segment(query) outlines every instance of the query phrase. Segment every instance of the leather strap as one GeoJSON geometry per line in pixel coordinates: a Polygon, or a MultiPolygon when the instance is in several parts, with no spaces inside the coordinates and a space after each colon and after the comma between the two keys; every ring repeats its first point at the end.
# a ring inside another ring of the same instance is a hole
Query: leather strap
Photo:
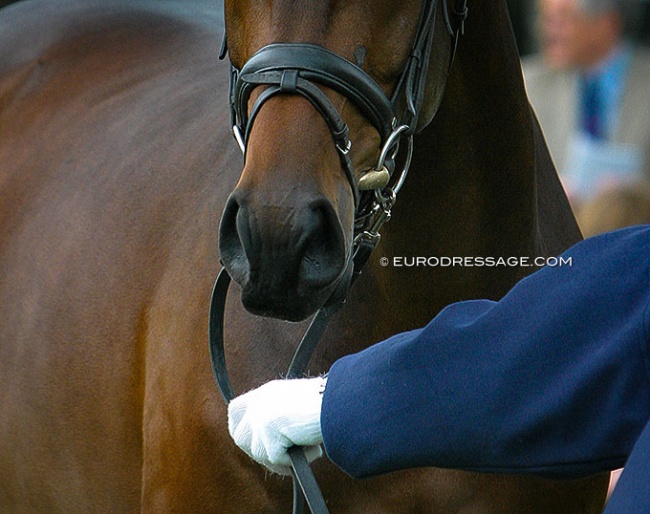
{"type": "Polygon", "coordinates": [[[208,336],[210,357],[214,376],[219,390],[225,403],[228,404],[235,396],[228,374],[225,356],[224,341],[224,322],[225,304],[227,297],[228,289],[231,279],[225,268],[222,268],[218,275],[212,290],[209,314],[209,325],[208,336]]]}
{"type": "MultiPolygon", "coordinates": [[[[227,371],[224,343],[224,321],[225,305],[228,289],[231,279],[225,268],[222,268],[217,278],[212,292],[209,315],[209,350],[213,373],[220,392],[227,405],[235,396],[227,371]]],[[[289,449],[288,453],[292,464],[293,488],[293,514],[304,514],[306,505],[313,514],[329,514],[326,504],[302,448],[296,446],[289,449]]],[[[293,366],[294,377],[300,375],[303,370],[299,370],[297,366],[293,366]]],[[[316,343],[320,334],[315,339],[316,343]]]]}
{"type": "MultiPolygon", "coordinates": [[[[246,114],[248,102],[252,89],[261,84],[280,84],[284,71],[293,71],[303,82],[313,82],[332,89],[351,100],[368,120],[378,131],[383,140],[391,133],[394,116],[392,104],[383,91],[367,73],[353,63],[318,45],[302,43],[278,43],[265,46],[252,56],[241,69],[235,87],[233,99],[240,123],[244,126],[248,123],[246,114]]],[[[337,111],[332,117],[343,123],[337,111]]]]}
{"type": "MultiPolygon", "coordinates": [[[[213,373],[220,392],[227,405],[235,396],[227,371],[224,342],[224,315],[228,289],[231,279],[225,268],[222,268],[216,279],[211,296],[209,316],[209,350],[213,373]]],[[[303,514],[307,505],[313,514],[328,514],[328,510],[312,471],[307,461],[303,450],[299,447],[291,447],[288,452],[291,460],[294,492],[293,514],[303,514]]],[[[341,307],[343,303],[338,303],[322,308],[316,313],[295,352],[287,373],[286,379],[297,378],[304,374],[315,349],[332,315],[341,307]]],[[[379,233],[365,233],[358,238],[354,258],[353,284],[360,274],[372,251],[379,241],[379,233]]]]}

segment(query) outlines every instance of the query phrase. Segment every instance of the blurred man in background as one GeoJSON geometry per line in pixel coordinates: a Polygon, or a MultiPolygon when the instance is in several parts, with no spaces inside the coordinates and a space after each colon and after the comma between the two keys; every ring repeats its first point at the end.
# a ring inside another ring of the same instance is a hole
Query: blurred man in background
{"type": "Polygon", "coordinates": [[[542,125],[550,150],[571,201],[575,207],[604,189],[650,177],[650,51],[633,46],[632,37],[640,18],[638,0],[538,0],[540,54],[524,60],[524,71],[529,97],[542,125]]]}

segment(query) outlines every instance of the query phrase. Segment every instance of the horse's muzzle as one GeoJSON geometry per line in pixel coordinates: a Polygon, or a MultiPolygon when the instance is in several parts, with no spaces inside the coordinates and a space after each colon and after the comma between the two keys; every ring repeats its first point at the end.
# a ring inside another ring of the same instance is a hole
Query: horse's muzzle
{"type": "Polygon", "coordinates": [[[292,321],[303,320],[325,305],[341,299],[347,291],[352,271],[345,231],[331,202],[324,198],[295,198],[272,204],[266,199],[262,202],[253,200],[243,190],[235,190],[226,204],[219,230],[219,243],[222,262],[233,279],[241,287],[242,303],[247,310],[254,314],[292,321]]]}

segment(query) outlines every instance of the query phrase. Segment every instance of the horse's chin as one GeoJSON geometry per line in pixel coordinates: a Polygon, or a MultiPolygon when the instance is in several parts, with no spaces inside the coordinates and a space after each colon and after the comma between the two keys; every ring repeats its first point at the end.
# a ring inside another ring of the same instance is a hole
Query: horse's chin
{"type": "Polygon", "coordinates": [[[344,301],[350,286],[352,274],[352,263],[350,262],[338,278],[331,285],[317,289],[306,287],[285,288],[281,291],[271,291],[256,287],[254,283],[247,281],[241,286],[241,300],[245,309],[254,315],[273,318],[293,322],[300,322],[310,317],[322,308],[334,308],[344,301]]]}

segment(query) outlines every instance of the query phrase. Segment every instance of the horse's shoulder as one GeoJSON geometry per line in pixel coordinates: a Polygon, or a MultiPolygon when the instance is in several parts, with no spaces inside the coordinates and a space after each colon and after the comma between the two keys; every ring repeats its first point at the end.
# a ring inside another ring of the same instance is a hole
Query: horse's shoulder
{"type": "MultiPolygon", "coordinates": [[[[8,163],[0,171],[0,194],[8,190],[13,198],[29,184],[64,183],[70,191],[105,189],[107,177],[118,177],[135,187],[134,181],[149,180],[155,167],[157,179],[183,166],[189,157],[214,146],[211,128],[215,125],[214,118],[219,112],[213,98],[218,86],[226,89],[227,73],[218,73],[219,23],[215,13],[202,7],[201,2],[120,0],[103,2],[88,2],[84,0],[31,0],[0,10],[0,137],[5,143],[0,150],[0,161],[8,163]],[[171,149],[191,146],[193,153],[171,149]],[[91,166],[93,173],[84,172],[85,166],[91,166]]],[[[36,192],[25,191],[24,195],[33,198],[36,192]]],[[[121,195],[128,190],[115,185],[121,195]]]]}
{"type": "MultiPolygon", "coordinates": [[[[217,13],[203,6],[202,2],[124,0],[107,2],[87,2],[83,0],[31,0],[0,10],[0,125],[15,132],[18,115],[23,126],[30,126],[49,115],[58,117],[78,113],[75,120],[92,116],[91,109],[135,91],[146,92],[150,98],[188,97],[191,91],[215,89],[215,77],[227,75],[215,73],[219,43],[219,22],[217,13]]],[[[134,103],[121,100],[113,105],[133,107],[134,103]]],[[[151,109],[145,102],[138,102],[139,107],[151,109]]]]}

